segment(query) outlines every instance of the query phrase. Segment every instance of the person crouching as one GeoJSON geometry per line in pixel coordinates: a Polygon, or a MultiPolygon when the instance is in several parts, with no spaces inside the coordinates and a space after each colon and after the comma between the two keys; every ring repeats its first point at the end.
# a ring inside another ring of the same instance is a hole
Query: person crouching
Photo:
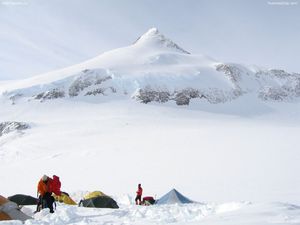
{"type": "Polygon", "coordinates": [[[40,206],[43,208],[48,208],[50,209],[50,213],[54,213],[53,207],[54,199],[52,196],[51,185],[51,177],[50,179],[47,175],[43,175],[43,176],[38,183],[38,192],[40,196],[39,197],[39,202],[37,207],[37,211],[40,211],[40,206]]]}

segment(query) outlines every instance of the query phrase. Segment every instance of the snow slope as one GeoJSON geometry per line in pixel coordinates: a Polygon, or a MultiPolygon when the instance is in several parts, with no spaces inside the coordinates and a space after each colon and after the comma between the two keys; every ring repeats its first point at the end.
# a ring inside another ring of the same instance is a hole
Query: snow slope
{"type": "Polygon", "coordinates": [[[131,193],[139,181],[145,185],[145,194],[161,196],[174,187],[181,191],[195,201],[234,201],[239,200],[292,201],[298,199],[300,182],[295,174],[299,169],[299,156],[297,148],[299,128],[299,107],[287,102],[284,110],[274,104],[262,106],[254,112],[247,109],[247,99],[232,103],[220,113],[219,105],[200,104],[205,111],[192,107],[179,109],[174,105],[165,106],[140,104],[128,100],[95,102],[89,101],[58,100],[41,103],[35,102],[12,105],[8,103],[2,103],[0,118],[5,121],[25,121],[32,126],[22,134],[17,132],[4,135],[0,138],[0,170],[10,172],[1,174],[1,192],[6,195],[23,192],[35,195],[36,180],[44,173],[61,175],[64,190],[68,192],[99,189],[111,194],[131,193]],[[23,183],[22,188],[14,185],[15,181],[10,178],[12,174],[18,177],[18,182],[23,183]],[[204,112],[209,110],[214,113],[204,112]],[[243,110],[249,114],[243,114],[243,110]]]}
{"type": "MultiPolygon", "coordinates": [[[[97,57],[82,63],[60,70],[44,74],[43,75],[27,79],[21,82],[14,82],[21,86],[13,86],[12,88],[22,87],[21,84],[24,86],[32,86],[38,84],[44,84],[68,77],[87,69],[103,68],[110,69],[116,69],[125,73],[132,71],[138,73],[140,69],[147,70],[145,69],[153,70],[157,70],[156,66],[152,64],[163,64],[169,62],[169,64],[177,64],[176,61],[185,60],[187,66],[193,62],[189,58],[199,62],[199,58],[189,57],[188,53],[170,40],[166,38],[161,34],[160,34],[156,28],[152,28],[134,42],[132,45],[104,53],[97,57]],[[160,54],[165,54],[166,61],[164,63],[164,58],[160,58],[160,54]],[[170,58],[168,58],[168,54],[170,54],[170,58]]],[[[204,56],[200,56],[200,59],[204,58],[204,62],[212,63],[213,61],[205,58],[204,56]]]]}

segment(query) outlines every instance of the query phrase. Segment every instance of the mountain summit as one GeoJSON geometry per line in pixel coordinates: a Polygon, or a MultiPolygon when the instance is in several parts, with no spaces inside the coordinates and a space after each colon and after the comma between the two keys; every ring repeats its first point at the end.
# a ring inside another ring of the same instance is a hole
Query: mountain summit
{"type": "Polygon", "coordinates": [[[171,40],[167,38],[162,34],[161,34],[157,28],[150,28],[149,30],[137,39],[134,43],[136,45],[149,45],[162,47],[166,47],[170,49],[174,49],[178,51],[186,54],[190,54],[190,53],[179,46],[171,40]]]}
{"type": "Polygon", "coordinates": [[[75,98],[80,97],[86,99],[88,95],[102,102],[101,99],[126,98],[134,99],[143,103],[155,102],[164,103],[169,101],[174,102],[178,105],[189,105],[190,101],[201,103],[205,101],[214,104],[223,103],[234,100],[247,94],[256,96],[260,99],[266,101],[290,101],[300,97],[300,73],[288,73],[282,70],[267,70],[249,67],[238,64],[231,64],[219,62],[209,57],[189,53],[167,38],[155,28],[151,28],[133,44],[126,47],[115,49],[104,53],[88,61],[60,70],[23,80],[0,85],[0,97],[8,98],[13,104],[35,100],[44,101],[60,98],[75,98]]]}

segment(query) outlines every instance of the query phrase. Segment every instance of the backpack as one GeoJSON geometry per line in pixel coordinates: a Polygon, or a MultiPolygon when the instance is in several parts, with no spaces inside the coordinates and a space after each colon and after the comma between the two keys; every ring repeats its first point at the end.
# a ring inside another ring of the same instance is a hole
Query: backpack
{"type": "Polygon", "coordinates": [[[155,199],[151,196],[146,196],[148,197],[143,197],[143,201],[144,205],[153,205],[155,203],[155,199]]]}
{"type": "Polygon", "coordinates": [[[51,192],[52,192],[56,195],[60,196],[61,194],[61,189],[60,191],[61,186],[61,183],[58,176],[54,175],[53,174],[53,178],[50,186],[51,188],[50,187],[51,192]]]}

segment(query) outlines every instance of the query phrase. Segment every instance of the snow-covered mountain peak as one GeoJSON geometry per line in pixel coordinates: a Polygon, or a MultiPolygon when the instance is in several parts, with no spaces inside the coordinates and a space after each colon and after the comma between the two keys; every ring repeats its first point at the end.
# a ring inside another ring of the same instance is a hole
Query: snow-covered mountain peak
{"type": "Polygon", "coordinates": [[[161,33],[160,33],[158,29],[154,27],[155,28],[151,28],[145,33],[137,39],[134,43],[134,45],[144,45],[152,47],[166,47],[169,49],[178,51],[182,53],[189,54],[191,54],[190,53],[179,46],[171,40],[167,38],[161,33]]]}
{"type": "Polygon", "coordinates": [[[264,70],[231,63],[222,63],[203,55],[196,55],[190,54],[159,32],[157,28],[151,28],[132,45],[106,52],[94,58],[71,67],[23,80],[0,85],[0,94],[15,104],[22,101],[40,100],[41,102],[59,98],[72,98],[90,96],[96,96],[100,99],[109,97],[122,98],[130,97],[144,103],[153,102],[164,103],[170,101],[175,101],[177,105],[189,105],[191,100],[199,101],[206,100],[213,104],[226,102],[234,100],[243,95],[254,93],[259,98],[266,101],[289,101],[300,97],[300,74],[286,72],[282,70],[264,70]]]}
{"type": "Polygon", "coordinates": [[[141,36],[143,37],[157,35],[161,35],[158,29],[159,28],[154,27],[150,28],[144,35],[141,36]]]}

